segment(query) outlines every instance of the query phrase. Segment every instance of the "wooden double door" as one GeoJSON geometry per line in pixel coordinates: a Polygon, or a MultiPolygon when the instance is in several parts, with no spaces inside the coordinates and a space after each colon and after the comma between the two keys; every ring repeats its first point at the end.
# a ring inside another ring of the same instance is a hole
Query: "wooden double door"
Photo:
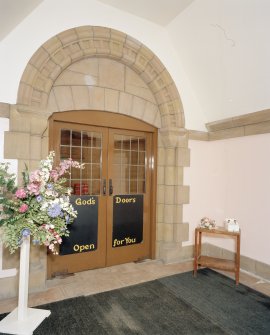
{"type": "Polygon", "coordinates": [[[155,153],[156,135],[152,128],[146,124],[121,116],[111,115],[111,113],[103,113],[104,118],[100,120],[95,119],[95,115],[101,116],[100,112],[89,114],[93,116],[87,121],[98,125],[80,123],[80,114],[85,123],[85,113],[76,112],[77,122],[68,122],[74,120],[75,112],[68,112],[63,122],[63,116],[58,113],[51,118],[50,125],[50,148],[56,152],[56,162],[70,158],[84,164],[82,169],[72,168],[67,178],[67,184],[72,190],[71,200],[78,213],[77,219],[69,227],[70,237],[64,239],[59,251],[59,255],[48,254],[48,278],[58,274],[79,272],[85,270],[145,259],[154,257],[155,231],[154,216],[155,206],[155,192],[154,188],[155,176],[155,153]],[[117,126],[125,126],[130,129],[110,127],[110,123],[117,126]]]}

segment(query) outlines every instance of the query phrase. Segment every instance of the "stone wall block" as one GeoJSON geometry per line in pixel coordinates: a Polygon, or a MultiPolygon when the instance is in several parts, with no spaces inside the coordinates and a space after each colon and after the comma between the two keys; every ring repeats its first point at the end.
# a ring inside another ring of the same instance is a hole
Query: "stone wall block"
{"type": "Polygon", "coordinates": [[[167,71],[163,70],[150,84],[149,82],[149,86],[154,94],[158,92],[164,88],[172,84],[172,82],[173,82],[171,77],[167,71]]]}
{"type": "Polygon", "coordinates": [[[190,149],[188,148],[177,148],[176,151],[176,165],[179,166],[187,167],[190,166],[190,149]]]}
{"type": "Polygon", "coordinates": [[[63,45],[62,44],[60,40],[57,36],[54,36],[44,43],[42,47],[46,50],[48,54],[53,55],[57,50],[61,49],[63,45]]]}
{"type": "Polygon", "coordinates": [[[79,43],[72,43],[64,48],[64,49],[66,53],[72,60],[72,62],[75,62],[79,60],[83,57],[84,53],[82,49],[81,48],[79,43]]]}
{"type": "Polygon", "coordinates": [[[177,223],[182,223],[183,217],[183,205],[177,205],[179,204],[175,205],[174,210],[175,211],[174,214],[174,223],[179,224],[177,223]]]}
{"type": "Polygon", "coordinates": [[[127,115],[129,115],[132,113],[133,103],[133,96],[124,92],[120,92],[119,105],[119,113],[127,115]]]}
{"type": "Polygon", "coordinates": [[[89,91],[87,86],[71,86],[72,93],[74,104],[76,110],[83,110],[90,109],[90,104],[89,91]]]}
{"type": "Polygon", "coordinates": [[[33,65],[29,64],[25,69],[22,76],[21,81],[31,86],[33,86],[34,81],[39,72],[33,65]]]}
{"type": "Polygon", "coordinates": [[[51,90],[48,101],[47,107],[48,111],[54,112],[58,112],[59,110],[53,90],[51,90]]]}
{"type": "Polygon", "coordinates": [[[162,203],[158,204],[157,205],[157,222],[159,223],[163,223],[164,221],[164,204],[162,203]]]}
{"type": "Polygon", "coordinates": [[[20,84],[17,96],[17,103],[20,104],[31,105],[31,99],[33,91],[33,87],[29,85],[22,82],[20,82],[20,84]]]}
{"type": "Polygon", "coordinates": [[[65,52],[64,49],[61,49],[58,51],[53,55],[52,56],[52,60],[57,64],[63,69],[64,69],[70,65],[72,61],[71,57],[68,57],[65,52]]]}
{"type": "Polygon", "coordinates": [[[92,56],[96,54],[96,48],[93,40],[89,39],[90,40],[80,40],[79,43],[84,55],[87,56],[92,56]]]}
{"type": "Polygon", "coordinates": [[[12,105],[10,112],[10,131],[15,132],[21,132],[30,133],[31,131],[31,125],[30,121],[31,119],[31,115],[29,114],[21,113],[13,106],[12,105]]]}
{"type": "Polygon", "coordinates": [[[30,134],[28,133],[12,132],[5,132],[4,135],[4,157],[7,159],[28,159],[30,156],[30,134]]]}
{"type": "Polygon", "coordinates": [[[111,39],[109,46],[110,44],[110,53],[115,59],[119,59],[123,57],[123,49],[124,45],[123,42],[112,40],[111,39]]]}
{"type": "Polygon", "coordinates": [[[157,170],[157,184],[159,185],[163,185],[165,182],[165,170],[164,166],[159,166],[157,170]]]}
{"type": "Polygon", "coordinates": [[[99,61],[99,86],[104,87],[106,87],[120,91],[124,91],[125,84],[124,80],[125,76],[125,66],[122,64],[113,60],[101,59],[99,61]]]}
{"type": "Polygon", "coordinates": [[[50,56],[46,49],[42,47],[38,49],[31,58],[30,63],[31,64],[32,64],[35,69],[40,70],[45,63],[47,62],[50,57],[50,56]]]}
{"type": "Polygon", "coordinates": [[[31,135],[38,135],[41,137],[46,129],[48,125],[47,118],[47,117],[40,117],[33,116],[35,117],[31,117],[30,121],[31,135]]]}
{"type": "Polygon", "coordinates": [[[33,87],[37,90],[44,92],[49,92],[53,84],[53,83],[52,79],[48,78],[45,77],[40,74],[38,74],[35,78],[35,80],[33,84],[33,87]]]}
{"type": "Polygon", "coordinates": [[[156,119],[157,114],[159,113],[158,109],[156,105],[149,102],[146,102],[145,111],[144,110],[143,120],[148,123],[151,124],[153,124],[155,119],[156,119]]]}
{"type": "Polygon", "coordinates": [[[189,202],[189,190],[190,192],[189,186],[183,185],[179,186],[176,186],[175,189],[175,193],[176,203],[179,204],[188,204],[189,202]]]}
{"type": "Polygon", "coordinates": [[[90,109],[99,110],[104,111],[105,107],[105,90],[104,88],[96,87],[91,87],[89,86],[88,88],[90,100],[90,109]]]}
{"type": "Polygon", "coordinates": [[[169,166],[175,166],[176,158],[176,149],[174,148],[167,148],[166,151],[166,164],[169,166]]]}
{"type": "Polygon", "coordinates": [[[64,111],[73,110],[74,108],[74,104],[72,95],[72,91],[70,86],[57,86],[59,87],[54,87],[54,92],[57,104],[57,107],[58,105],[60,111],[64,111]]]}
{"type": "Polygon", "coordinates": [[[165,166],[165,185],[174,185],[175,181],[175,167],[171,166],[165,166]]]}
{"type": "Polygon", "coordinates": [[[108,111],[117,113],[119,112],[118,107],[119,109],[119,93],[117,90],[109,89],[105,89],[105,111],[108,111]]]}
{"type": "Polygon", "coordinates": [[[146,104],[145,100],[135,96],[133,96],[133,99],[132,110],[130,115],[138,119],[143,119],[144,111],[145,113],[146,104]]]}
{"type": "Polygon", "coordinates": [[[43,136],[41,139],[41,156],[42,158],[47,156],[47,155],[49,151],[49,137],[47,136],[43,136]]]}
{"type": "Polygon", "coordinates": [[[163,241],[168,242],[172,242],[173,240],[174,229],[173,228],[174,225],[172,224],[164,224],[163,227],[163,241]]]}
{"type": "Polygon", "coordinates": [[[53,82],[57,79],[60,74],[62,70],[60,66],[56,64],[50,59],[44,66],[41,71],[42,76],[45,77],[50,78],[53,82]]]}
{"type": "Polygon", "coordinates": [[[111,29],[105,27],[95,26],[93,27],[91,28],[93,28],[94,38],[100,38],[108,40],[110,39],[111,29]]]}
{"type": "Polygon", "coordinates": [[[156,228],[156,240],[158,241],[162,241],[163,239],[163,234],[164,236],[163,231],[163,224],[161,223],[157,223],[156,228]]]}
{"type": "Polygon", "coordinates": [[[149,61],[146,66],[145,70],[140,74],[141,78],[148,84],[154,80],[159,74],[159,73],[153,66],[150,61],[149,61]]]}
{"type": "Polygon", "coordinates": [[[62,72],[60,76],[59,76],[54,84],[54,87],[63,86],[86,86],[91,84],[93,85],[97,84],[98,78],[92,75],[93,74],[86,75],[77,71],[75,72],[71,65],[66,71],[62,72]],[[91,76],[91,83],[86,81],[87,76],[91,76]]]}
{"type": "Polygon", "coordinates": [[[116,41],[122,43],[122,44],[125,43],[127,36],[126,34],[120,31],[119,31],[112,29],[111,29],[110,33],[110,37],[112,41],[116,41]]]}
{"type": "Polygon", "coordinates": [[[78,36],[75,29],[72,28],[62,32],[57,35],[63,46],[67,46],[66,45],[74,42],[78,40],[78,36]]]}
{"type": "Polygon", "coordinates": [[[159,73],[162,73],[165,67],[164,66],[161,61],[160,61],[158,57],[153,57],[150,62],[151,66],[159,73]]]}
{"type": "Polygon", "coordinates": [[[100,56],[105,56],[105,57],[110,54],[110,44],[109,40],[99,39],[95,39],[94,42],[94,44],[96,48],[96,53],[100,56]]]}
{"type": "Polygon", "coordinates": [[[154,97],[150,89],[149,88],[137,73],[127,67],[125,67],[125,85],[124,89],[126,93],[129,93],[134,95],[135,96],[142,98],[147,101],[156,105],[156,102],[154,97]]]}
{"type": "Polygon", "coordinates": [[[158,166],[164,166],[166,161],[166,149],[162,147],[158,147],[158,159],[157,157],[158,162],[158,166]]]}
{"type": "Polygon", "coordinates": [[[81,39],[86,39],[93,38],[94,32],[93,33],[93,28],[90,26],[83,26],[79,27],[76,27],[75,29],[76,33],[80,40],[81,39]]]}
{"type": "Polygon", "coordinates": [[[39,136],[31,136],[30,139],[30,158],[34,160],[41,160],[41,137],[39,136]]]}
{"type": "Polygon", "coordinates": [[[175,167],[175,177],[174,184],[177,185],[183,185],[183,181],[184,177],[183,179],[184,174],[183,167],[175,167]]]}
{"type": "Polygon", "coordinates": [[[8,118],[10,117],[10,113],[11,105],[7,103],[4,103],[0,102],[0,117],[8,118]]]}
{"type": "Polygon", "coordinates": [[[130,47],[125,44],[124,43],[123,51],[123,55],[122,60],[125,64],[129,66],[135,62],[136,58],[136,53],[133,49],[133,48],[130,47]]]}
{"type": "Polygon", "coordinates": [[[178,224],[174,224],[174,238],[175,242],[179,242],[188,241],[189,239],[189,224],[187,223],[180,223],[178,224]]]}
{"type": "Polygon", "coordinates": [[[174,223],[175,206],[176,205],[164,205],[164,223],[168,223],[170,224],[174,223]]]}
{"type": "Polygon", "coordinates": [[[157,188],[157,204],[164,204],[165,196],[165,186],[163,185],[158,185],[157,188]]]}
{"type": "Polygon", "coordinates": [[[171,185],[165,185],[164,188],[165,186],[164,200],[164,204],[168,204],[170,205],[175,204],[175,186],[171,185]]]}

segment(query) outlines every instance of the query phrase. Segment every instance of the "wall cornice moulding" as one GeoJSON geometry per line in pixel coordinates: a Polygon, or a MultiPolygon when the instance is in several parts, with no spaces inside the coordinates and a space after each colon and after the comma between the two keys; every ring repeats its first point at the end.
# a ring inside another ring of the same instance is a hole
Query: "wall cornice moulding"
{"type": "Polygon", "coordinates": [[[210,141],[226,139],[260,134],[270,133],[270,109],[264,110],[239,116],[212,122],[206,124],[207,132],[192,130],[188,130],[189,139],[194,140],[206,141],[210,141]]]}

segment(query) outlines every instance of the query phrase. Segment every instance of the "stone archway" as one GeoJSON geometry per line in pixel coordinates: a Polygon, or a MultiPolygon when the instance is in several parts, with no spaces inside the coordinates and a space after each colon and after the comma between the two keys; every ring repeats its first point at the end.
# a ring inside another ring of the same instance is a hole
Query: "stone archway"
{"type": "MultiPolygon", "coordinates": [[[[92,110],[91,99],[85,99],[82,106],[83,95],[81,90],[74,90],[74,77],[70,76],[71,80],[63,85],[62,76],[79,64],[86,64],[90,60],[97,59],[99,64],[109,62],[114,64],[114,69],[120,65],[125,68],[124,77],[129,70],[133,74],[137,81],[141,81],[153,98],[149,101],[138,94],[128,91],[125,84],[124,89],[116,89],[112,86],[105,88],[98,84],[94,84],[87,96],[93,97],[94,92],[99,89],[103,89],[102,103],[93,109],[98,110],[103,110],[130,115],[143,120],[159,128],[158,154],[157,201],[157,218],[156,222],[157,230],[157,257],[166,262],[173,262],[186,258],[192,257],[192,252],[187,255],[182,247],[182,242],[188,239],[188,224],[183,222],[183,217],[182,213],[183,205],[189,201],[189,187],[183,185],[183,171],[185,166],[189,166],[189,157],[188,140],[184,124],[184,114],[179,94],[175,85],[169,73],[155,54],[140,42],[121,32],[109,28],[85,26],[67,30],[53,37],[41,46],[31,58],[26,67],[20,82],[17,99],[17,104],[10,107],[10,131],[5,134],[5,158],[13,158],[18,159],[19,172],[23,170],[25,162],[29,165],[30,169],[35,168],[40,159],[46,155],[48,150],[47,120],[51,113],[72,110],[92,110]],[[112,91],[120,97],[118,103],[107,106],[106,89],[112,91]],[[72,99],[66,99],[64,104],[53,103],[54,97],[60,99],[61,94],[66,97],[66,90],[70,90],[72,99]],[[26,143],[18,147],[17,143],[26,143]],[[62,85],[61,90],[57,89],[62,85]]],[[[44,287],[46,273],[45,252],[36,252],[31,261],[36,264],[32,268],[37,271],[31,274],[34,279],[32,285],[33,289],[39,289],[44,287]]]]}

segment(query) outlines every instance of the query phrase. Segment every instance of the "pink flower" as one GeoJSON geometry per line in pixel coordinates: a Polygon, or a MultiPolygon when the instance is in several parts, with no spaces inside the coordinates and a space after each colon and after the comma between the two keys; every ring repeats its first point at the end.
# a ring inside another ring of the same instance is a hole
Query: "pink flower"
{"type": "Polygon", "coordinates": [[[27,194],[25,190],[22,188],[20,189],[18,189],[15,194],[17,198],[22,199],[26,198],[27,194]]]}
{"type": "Polygon", "coordinates": [[[28,205],[26,204],[22,204],[19,209],[20,214],[21,213],[25,213],[28,209],[28,205]]]}
{"type": "Polygon", "coordinates": [[[31,183],[36,182],[40,182],[41,180],[40,170],[36,170],[32,172],[31,171],[29,179],[31,183]]]}
{"type": "Polygon", "coordinates": [[[40,183],[33,182],[31,183],[27,186],[27,188],[30,194],[39,195],[40,191],[40,183]]]}
{"type": "Polygon", "coordinates": [[[54,180],[55,183],[59,177],[58,172],[56,170],[52,170],[50,173],[50,177],[54,180]]]}

